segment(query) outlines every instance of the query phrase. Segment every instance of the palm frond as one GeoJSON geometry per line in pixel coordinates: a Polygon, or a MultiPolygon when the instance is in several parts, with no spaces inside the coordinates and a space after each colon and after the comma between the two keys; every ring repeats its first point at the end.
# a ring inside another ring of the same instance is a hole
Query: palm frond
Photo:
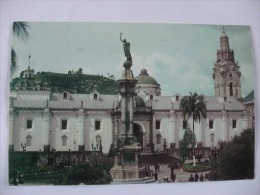
{"type": "Polygon", "coordinates": [[[17,68],[17,59],[18,61],[17,55],[14,49],[12,47],[11,52],[11,68],[10,66],[11,75],[13,75],[17,68]]]}
{"type": "Polygon", "coordinates": [[[13,25],[13,34],[19,38],[20,38],[25,41],[26,40],[30,37],[28,30],[30,27],[28,23],[26,22],[14,22],[13,25]]]}

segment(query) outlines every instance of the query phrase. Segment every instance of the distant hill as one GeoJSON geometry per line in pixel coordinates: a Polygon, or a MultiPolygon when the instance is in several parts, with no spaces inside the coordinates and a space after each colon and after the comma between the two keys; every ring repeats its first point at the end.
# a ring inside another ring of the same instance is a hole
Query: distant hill
{"type": "MultiPolygon", "coordinates": [[[[58,92],[67,91],[71,93],[87,94],[92,92],[96,88],[99,93],[102,94],[118,94],[119,91],[117,82],[113,79],[113,76],[110,76],[109,78],[98,75],[92,75],[76,73],[74,74],[69,73],[67,74],[60,73],[46,72],[38,72],[34,76],[35,81],[42,81],[47,83],[48,89],[49,87],[52,92],[58,92]]],[[[13,79],[10,84],[11,89],[15,87],[16,83],[18,83],[22,78],[16,77],[18,78],[13,79]]]]}

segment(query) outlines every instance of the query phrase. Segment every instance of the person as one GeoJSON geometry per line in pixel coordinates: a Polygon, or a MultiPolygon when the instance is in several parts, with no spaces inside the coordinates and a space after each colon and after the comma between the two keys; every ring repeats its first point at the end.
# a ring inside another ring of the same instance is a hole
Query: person
{"type": "Polygon", "coordinates": [[[204,181],[204,178],[202,174],[201,173],[200,180],[201,182],[204,181]]]}
{"type": "Polygon", "coordinates": [[[121,35],[122,37],[122,33],[120,33],[120,39],[123,44],[124,52],[126,57],[128,61],[132,62],[132,59],[130,51],[130,43],[125,40],[127,39],[123,39],[122,41],[121,35]]]}
{"type": "Polygon", "coordinates": [[[166,176],[162,179],[164,179],[164,182],[169,183],[169,180],[167,176],[166,176]]]}
{"type": "Polygon", "coordinates": [[[189,182],[194,182],[194,178],[192,174],[191,175],[189,179],[189,182]]]}
{"type": "Polygon", "coordinates": [[[198,182],[199,177],[196,171],[195,178],[195,182],[198,182]]]}
{"type": "Polygon", "coordinates": [[[179,169],[181,173],[182,175],[183,173],[183,165],[181,164],[179,165],[179,169]]]}
{"type": "Polygon", "coordinates": [[[158,180],[158,173],[156,171],[154,174],[154,178],[157,182],[158,180]]]}
{"type": "Polygon", "coordinates": [[[147,166],[147,174],[149,175],[146,175],[150,177],[151,173],[151,172],[150,168],[151,167],[147,166]]]}
{"type": "Polygon", "coordinates": [[[176,178],[176,176],[174,172],[173,171],[172,179],[171,177],[173,184],[175,182],[176,178]]]}

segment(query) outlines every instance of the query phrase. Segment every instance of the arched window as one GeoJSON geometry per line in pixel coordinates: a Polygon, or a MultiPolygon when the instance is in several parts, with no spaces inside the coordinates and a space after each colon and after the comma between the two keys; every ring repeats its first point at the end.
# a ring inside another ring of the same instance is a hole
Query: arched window
{"type": "Polygon", "coordinates": [[[94,96],[94,100],[97,100],[97,94],[95,92],[94,96]]]}
{"type": "Polygon", "coordinates": [[[176,101],[179,101],[179,96],[176,96],[176,101]]]}
{"type": "Polygon", "coordinates": [[[230,83],[229,86],[230,92],[230,96],[233,96],[233,83],[230,83]]]}
{"type": "Polygon", "coordinates": [[[27,146],[31,146],[32,142],[32,138],[31,135],[28,135],[26,138],[26,142],[27,146]]]}
{"type": "Polygon", "coordinates": [[[62,141],[62,146],[67,146],[67,139],[68,139],[66,135],[64,135],[61,137],[62,141]]]}
{"type": "Polygon", "coordinates": [[[98,135],[96,137],[96,145],[100,146],[101,137],[102,136],[98,135]]]}
{"type": "Polygon", "coordinates": [[[21,87],[25,87],[25,82],[23,80],[21,83],[21,87]]]}
{"type": "Polygon", "coordinates": [[[67,99],[67,93],[65,91],[63,94],[63,98],[66,99],[67,99]]]}
{"type": "Polygon", "coordinates": [[[156,136],[156,143],[159,144],[161,143],[161,134],[158,133],[156,136]]]}

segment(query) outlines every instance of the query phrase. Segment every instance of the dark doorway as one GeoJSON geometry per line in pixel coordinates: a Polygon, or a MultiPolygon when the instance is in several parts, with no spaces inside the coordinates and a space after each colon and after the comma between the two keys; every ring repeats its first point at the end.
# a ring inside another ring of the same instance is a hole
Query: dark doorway
{"type": "Polygon", "coordinates": [[[137,140],[141,145],[143,148],[143,136],[142,127],[138,124],[134,123],[133,126],[133,132],[134,136],[138,139],[137,140]]]}

